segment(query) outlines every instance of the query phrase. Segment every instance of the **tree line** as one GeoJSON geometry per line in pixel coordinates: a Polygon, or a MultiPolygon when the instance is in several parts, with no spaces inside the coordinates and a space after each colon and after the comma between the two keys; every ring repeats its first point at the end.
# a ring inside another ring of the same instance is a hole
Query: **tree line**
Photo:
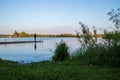
{"type": "MultiPolygon", "coordinates": [[[[11,38],[22,37],[34,37],[34,34],[32,33],[30,34],[26,32],[22,32],[14,31],[14,33],[12,34],[0,34],[0,38],[7,37],[11,38]]],[[[75,34],[69,33],[65,33],[63,34],[36,34],[37,37],[77,37],[77,35],[75,34]]],[[[104,37],[104,34],[96,34],[96,37],[104,37]]],[[[93,34],[89,34],[93,37],[95,36],[93,34]]],[[[81,36],[83,36],[82,33],[81,36]]]]}

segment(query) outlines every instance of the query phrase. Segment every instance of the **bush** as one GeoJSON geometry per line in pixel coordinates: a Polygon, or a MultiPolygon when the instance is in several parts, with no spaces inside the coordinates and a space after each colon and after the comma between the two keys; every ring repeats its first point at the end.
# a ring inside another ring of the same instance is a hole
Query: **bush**
{"type": "Polygon", "coordinates": [[[76,51],[78,52],[74,54],[76,55],[72,55],[72,60],[74,61],[79,60],[76,62],[80,61],[90,64],[95,64],[104,65],[116,67],[120,67],[120,31],[118,29],[111,31],[108,32],[106,29],[104,32],[104,41],[105,39],[107,43],[103,42],[106,44],[98,44],[97,41],[96,33],[97,31],[96,29],[92,30],[94,31],[94,38],[90,36],[92,35],[88,34],[90,33],[88,26],[82,23],[78,23],[81,25],[82,29],[82,35],[80,35],[77,33],[78,34],[78,38],[81,43],[81,44],[85,44],[83,46],[84,49],[80,48],[80,50],[76,51]],[[83,38],[83,41],[81,41],[81,38],[83,38]]]}
{"type": "Polygon", "coordinates": [[[103,46],[98,45],[94,47],[91,45],[90,45],[86,48],[88,49],[83,50],[81,47],[80,49],[75,51],[73,55],[70,57],[72,57],[72,61],[83,63],[91,64],[96,65],[102,65],[114,67],[120,67],[120,45],[113,45],[109,46],[101,45],[103,46]]]}
{"type": "Polygon", "coordinates": [[[53,61],[64,61],[64,60],[69,58],[70,54],[69,56],[68,48],[67,44],[63,42],[59,43],[61,44],[58,44],[55,50],[55,54],[54,55],[52,58],[53,61]]]}

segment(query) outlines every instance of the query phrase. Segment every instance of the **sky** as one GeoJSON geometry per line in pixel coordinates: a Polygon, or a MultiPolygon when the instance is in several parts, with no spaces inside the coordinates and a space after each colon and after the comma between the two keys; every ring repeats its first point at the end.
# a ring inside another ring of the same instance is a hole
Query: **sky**
{"type": "Polygon", "coordinates": [[[71,33],[75,33],[76,31],[80,31],[80,25],[77,23],[82,22],[87,25],[92,29],[93,24],[97,29],[101,30],[105,28],[109,29],[109,28],[113,26],[113,24],[109,19],[110,16],[107,15],[107,13],[113,9],[115,9],[120,8],[120,0],[0,0],[0,34],[12,34],[15,30],[19,32],[24,31],[30,33],[48,34],[52,34],[71,33]]]}

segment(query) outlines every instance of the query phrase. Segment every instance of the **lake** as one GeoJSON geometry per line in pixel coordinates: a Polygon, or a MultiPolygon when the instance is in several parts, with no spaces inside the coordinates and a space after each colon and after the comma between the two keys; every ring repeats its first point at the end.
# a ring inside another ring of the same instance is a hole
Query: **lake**
{"type": "MultiPolygon", "coordinates": [[[[80,43],[78,42],[77,38],[65,37],[53,37],[55,38],[47,37],[42,37],[44,38],[37,37],[36,41],[37,40],[38,41],[42,40],[44,42],[40,42],[36,43],[36,47],[35,48],[35,43],[28,43],[12,44],[0,44],[0,58],[4,60],[8,60],[15,61],[21,63],[29,63],[34,62],[45,61],[49,61],[47,60],[51,61],[52,59],[53,54],[54,56],[54,51],[56,47],[56,45],[60,43],[61,41],[62,40],[67,43],[67,44],[69,48],[69,52],[72,53],[72,51],[76,50],[75,49],[80,47],[80,43]]],[[[9,41],[32,41],[35,39],[33,38],[0,38],[0,42],[9,41]]]]}

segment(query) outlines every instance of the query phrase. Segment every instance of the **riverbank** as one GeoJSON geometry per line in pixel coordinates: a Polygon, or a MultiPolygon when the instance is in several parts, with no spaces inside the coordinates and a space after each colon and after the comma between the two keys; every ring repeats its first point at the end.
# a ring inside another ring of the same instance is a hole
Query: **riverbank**
{"type": "Polygon", "coordinates": [[[74,63],[69,61],[59,62],[41,62],[26,64],[21,64],[14,62],[2,60],[0,60],[0,80],[120,80],[120,69],[118,68],[114,68],[102,66],[87,65],[87,64],[74,63]]]}

